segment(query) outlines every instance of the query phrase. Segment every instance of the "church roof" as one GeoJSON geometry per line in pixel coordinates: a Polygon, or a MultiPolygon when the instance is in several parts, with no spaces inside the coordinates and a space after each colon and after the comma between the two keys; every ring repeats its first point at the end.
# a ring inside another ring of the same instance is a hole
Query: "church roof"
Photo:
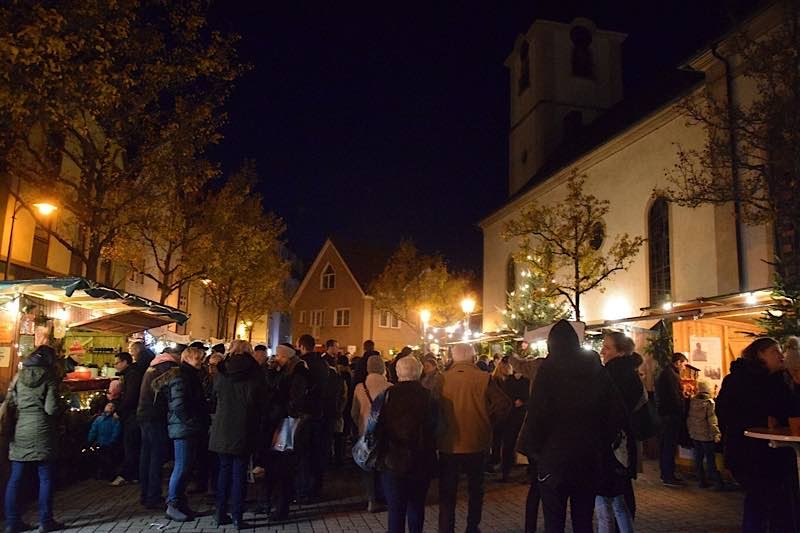
{"type": "Polygon", "coordinates": [[[591,123],[584,126],[573,139],[563,142],[550,156],[542,167],[516,192],[506,200],[505,205],[516,200],[560,170],[572,164],[582,156],[593,151],[635,124],[678,100],[702,83],[704,76],[702,72],[687,70],[674,70],[648,84],[630,97],[625,98],[591,123]]]}

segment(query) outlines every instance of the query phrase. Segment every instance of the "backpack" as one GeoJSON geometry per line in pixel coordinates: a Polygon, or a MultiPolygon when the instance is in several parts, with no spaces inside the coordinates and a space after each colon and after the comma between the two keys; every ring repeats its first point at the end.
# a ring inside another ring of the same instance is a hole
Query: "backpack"
{"type": "Polygon", "coordinates": [[[378,424],[381,410],[388,395],[388,389],[380,394],[373,401],[366,386],[366,384],[361,383],[370,402],[371,406],[370,414],[368,418],[365,433],[356,442],[353,446],[352,451],[353,458],[356,464],[365,471],[371,471],[375,470],[376,465],[379,453],[380,439],[380,428],[378,424]]]}

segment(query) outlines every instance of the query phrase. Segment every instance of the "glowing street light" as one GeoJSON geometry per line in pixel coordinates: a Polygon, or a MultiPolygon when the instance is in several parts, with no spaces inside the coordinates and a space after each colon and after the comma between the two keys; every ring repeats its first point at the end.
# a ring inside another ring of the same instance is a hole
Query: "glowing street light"
{"type": "Polygon", "coordinates": [[[466,297],[461,300],[460,304],[465,316],[464,320],[463,339],[465,341],[469,340],[470,335],[470,331],[469,324],[470,314],[474,311],[476,303],[474,299],[470,297],[466,297]]]}
{"type": "Polygon", "coordinates": [[[32,204],[37,210],[40,214],[44,216],[48,216],[54,212],[58,209],[55,205],[45,202],[40,202],[32,204]]]}
{"type": "Polygon", "coordinates": [[[431,318],[431,312],[426,309],[421,309],[419,312],[420,319],[422,324],[422,331],[423,349],[427,352],[426,332],[429,322],[431,318]]]}

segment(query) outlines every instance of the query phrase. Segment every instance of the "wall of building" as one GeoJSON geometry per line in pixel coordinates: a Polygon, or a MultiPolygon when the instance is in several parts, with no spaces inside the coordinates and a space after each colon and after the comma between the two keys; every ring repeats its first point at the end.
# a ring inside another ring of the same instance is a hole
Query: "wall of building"
{"type": "MultiPolygon", "coordinates": [[[[687,126],[686,121],[670,107],[655,114],[576,162],[575,168],[587,175],[585,191],[612,202],[606,218],[606,247],[618,232],[647,237],[647,216],[654,188],[667,185],[665,174],[677,160],[675,142],[686,148],[701,147],[705,134],[700,128],[687,126]]],[[[703,206],[695,209],[669,205],[672,296],[673,302],[738,291],[734,221],[730,207],[703,206]]],[[[501,236],[503,224],[515,216],[526,202],[535,201],[546,204],[558,204],[565,194],[565,185],[568,169],[535,188],[518,201],[484,222],[484,330],[498,329],[504,321],[501,312],[505,302],[506,262],[519,243],[504,241],[501,236]]],[[[582,312],[585,320],[591,322],[640,315],[640,309],[649,306],[648,252],[646,243],[629,270],[615,275],[604,284],[605,292],[593,291],[582,297],[582,312]]],[[[746,290],[753,290],[770,285],[770,270],[764,262],[772,257],[769,233],[766,227],[745,227],[744,234],[746,261],[746,290]]]]}

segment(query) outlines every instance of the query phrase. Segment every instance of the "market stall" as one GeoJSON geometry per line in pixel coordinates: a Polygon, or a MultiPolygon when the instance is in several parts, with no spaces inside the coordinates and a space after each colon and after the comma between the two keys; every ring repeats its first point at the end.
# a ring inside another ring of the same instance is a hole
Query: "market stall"
{"type": "Polygon", "coordinates": [[[0,381],[0,391],[5,389],[15,373],[20,359],[37,345],[46,342],[57,348],[65,357],[68,374],[66,382],[90,382],[74,385],[76,389],[90,390],[107,388],[109,369],[113,364],[114,354],[127,348],[129,336],[173,323],[184,324],[189,316],[180,310],[116,289],[110,288],[78,277],[0,282],[0,381]]]}

